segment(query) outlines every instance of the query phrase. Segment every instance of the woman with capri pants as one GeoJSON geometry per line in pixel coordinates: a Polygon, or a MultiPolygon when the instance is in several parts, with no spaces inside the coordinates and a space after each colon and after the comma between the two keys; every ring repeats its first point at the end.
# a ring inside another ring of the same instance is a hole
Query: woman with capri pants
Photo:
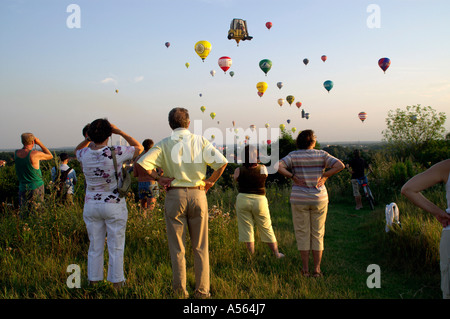
{"type": "Polygon", "coordinates": [[[86,182],[86,190],[83,214],[90,242],[88,253],[88,279],[90,284],[103,280],[103,257],[105,238],[107,239],[109,262],[107,280],[113,283],[114,288],[120,288],[125,282],[123,266],[123,260],[125,244],[125,232],[128,214],[125,198],[118,197],[118,182],[115,175],[116,170],[113,163],[112,150],[107,146],[109,138],[112,134],[117,134],[123,137],[130,146],[115,146],[119,184],[121,180],[121,170],[123,162],[132,159],[141,153],[143,149],[142,145],[133,138],[110,123],[105,119],[97,119],[91,123],[87,132],[88,138],[80,143],[75,150],[77,158],[81,163],[86,182]]]}
{"type": "Polygon", "coordinates": [[[265,182],[268,175],[266,167],[258,162],[258,152],[256,147],[248,145],[243,149],[244,160],[242,165],[235,170],[234,175],[234,180],[238,182],[239,192],[236,201],[236,210],[238,225],[239,237],[239,241],[245,242],[248,250],[252,255],[255,251],[254,242],[254,230],[255,224],[259,231],[261,240],[266,243],[277,258],[281,258],[285,256],[278,251],[277,241],[272,226],[268,204],[265,194],[265,182]]]}
{"type": "Polygon", "coordinates": [[[341,161],[322,150],[314,149],[316,142],[316,137],[312,130],[305,130],[299,133],[296,142],[298,149],[290,153],[279,162],[278,172],[284,176],[293,179],[293,183],[290,198],[293,222],[295,234],[302,261],[302,268],[301,273],[306,276],[310,276],[308,263],[310,251],[312,251],[314,263],[314,268],[313,277],[322,277],[320,266],[324,247],[323,240],[325,229],[325,224],[328,206],[328,194],[325,185],[325,181],[331,176],[342,170],[345,166],[341,161]]]}

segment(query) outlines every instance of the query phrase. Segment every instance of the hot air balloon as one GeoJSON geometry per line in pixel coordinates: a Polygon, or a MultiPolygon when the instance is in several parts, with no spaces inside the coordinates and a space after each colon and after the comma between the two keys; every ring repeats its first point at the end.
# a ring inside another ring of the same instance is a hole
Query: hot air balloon
{"type": "Polygon", "coordinates": [[[116,88],[115,93],[118,93],[120,91],[117,89],[116,88]]]}
{"type": "Polygon", "coordinates": [[[324,63],[327,59],[327,56],[326,55],[322,55],[321,58],[321,59],[324,63]]]}
{"type": "Polygon", "coordinates": [[[277,82],[277,86],[280,90],[283,86],[283,83],[281,82],[277,82]]]}
{"type": "Polygon", "coordinates": [[[235,73],[233,72],[235,71],[230,71],[230,73],[229,73],[231,77],[233,77],[235,73]]]}
{"type": "Polygon", "coordinates": [[[236,134],[237,134],[239,130],[237,129],[239,128],[235,128],[234,131],[236,134]]]}
{"type": "Polygon", "coordinates": [[[287,123],[290,124],[291,120],[289,119],[288,118],[287,123]]]}
{"type": "Polygon", "coordinates": [[[295,133],[297,129],[294,127],[290,130],[294,133],[295,133]]]}
{"type": "Polygon", "coordinates": [[[215,70],[211,70],[210,73],[213,77],[214,76],[216,72],[215,70]]]}
{"type": "Polygon", "coordinates": [[[385,72],[389,67],[391,63],[390,59],[385,57],[386,58],[383,58],[379,59],[378,64],[381,69],[385,72]]]}
{"type": "Polygon", "coordinates": [[[367,113],[365,112],[360,112],[358,115],[359,118],[363,123],[364,121],[367,117],[367,113]]]}
{"type": "Polygon", "coordinates": [[[251,40],[253,37],[248,35],[248,30],[246,20],[234,18],[230,24],[230,28],[228,32],[228,38],[229,40],[233,39],[237,42],[237,46],[239,46],[239,41],[251,40]]]}
{"type": "Polygon", "coordinates": [[[202,97],[202,93],[199,93],[199,96],[202,97]]]}
{"type": "Polygon", "coordinates": [[[213,120],[214,119],[216,115],[216,113],[212,112],[211,111],[210,116],[213,120]]]}
{"type": "Polygon", "coordinates": [[[309,113],[305,113],[305,117],[308,121],[310,114],[309,113]]]}
{"type": "Polygon", "coordinates": [[[215,137],[215,135],[211,135],[211,136],[212,141],[215,137]]]}
{"type": "Polygon", "coordinates": [[[235,121],[233,119],[232,124],[234,128],[235,125],[235,121]]]}
{"type": "Polygon", "coordinates": [[[220,68],[226,73],[227,70],[231,67],[232,63],[231,57],[223,56],[219,58],[218,63],[220,68]]]}
{"type": "Polygon", "coordinates": [[[203,114],[206,109],[206,107],[205,106],[201,106],[201,108],[200,108],[202,112],[203,114]]]}
{"type": "Polygon", "coordinates": [[[301,112],[302,115],[301,115],[303,119],[305,116],[305,112],[303,108],[301,112]]]}
{"type": "Polygon", "coordinates": [[[258,82],[256,86],[258,90],[258,94],[261,98],[262,96],[266,90],[268,86],[269,85],[265,82],[258,82]]]}
{"type": "Polygon", "coordinates": [[[299,100],[297,103],[296,101],[296,105],[299,109],[302,105],[302,104],[299,100]]]}
{"type": "Polygon", "coordinates": [[[266,22],[265,27],[266,25],[266,28],[270,30],[273,24],[271,23],[273,22],[266,22]]]}
{"type": "Polygon", "coordinates": [[[170,43],[168,42],[166,42],[165,45],[168,49],[170,45],[170,43]]]}
{"type": "Polygon", "coordinates": [[[189,68],[190,64],[191,63],[186,62],[188,63],[185,63],[186,68],[189,68]]]}
{"type": "Polygon", "coordinates": [[[265,125],[266,128],[269,128],[270,125],[267,123],[265,125]]]}
{"type": "Polygon", "coordinates": [[[270,145],[271,144],[271,140],[267,140],[267,144],[270,145]]]}
{"type": "Polygon", "coordinates": [[[256,127],[256,126],[252,124],[252,125],[249,126],[251,130],[251,131],[255,131],[256,127]]]}
{"type": "Polygon", "coordinates": [[[329,92],[333,87],[334,83],[330,80],[326,80],[328,81],[325,81],[323,85],[324,85],[325,89],[329,92]]]}
{"type": "Polygon", "coordinates": [[[303,62],[306,66],[309,62],[309,61],[306,57],[304,60],[303,58],[303,62]]]}
{"type": "Polygon", "coordinates": [[[291,106],[292,104],[295,99],[293,95],[288,95],[286,98],[287,101],[291,106]]]}
{"type": "Polygon", "coordinates": [[[267,77],[267,72],[271,69],[272,65],[272,61],[268,59],[264,59],[259,62],[259,66],[261,69],[265,74],[267,77]]]}
{"type": "Polygon", "coordinates": [[[282,131],[285,129],[285,125],[284,124],[280,124],[279,127],[282,131]]]}
{"type": "Polygon", "coordinates": [[[196,53],[197,53],[204,63],[205,58],[209,55],[209,54],[211,50],[211,44],[207,41],[201,40],[203,41],[199,41],[196,43],[194,48],[196,53]]]}
{"type": "Polygon", "coordinates": [[[284,103],[284,99],[280,98],[279,100],[278,98],[278,103],[280,106],[281,107],[284,103]]]}

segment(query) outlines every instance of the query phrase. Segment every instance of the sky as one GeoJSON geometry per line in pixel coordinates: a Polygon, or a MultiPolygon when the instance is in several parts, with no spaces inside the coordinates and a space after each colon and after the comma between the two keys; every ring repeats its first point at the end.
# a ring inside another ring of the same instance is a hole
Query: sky
{"type": "MultiPolygon", "coordinates": [[[[361,0],[257,0],[88,0],[1,0],[0,5],[0,111],[0,149],[21,148],[20,133],[32,132],[49,148],[76,146],[83,138],[81,133],[83,126],[98,118],[106,118],[139,141],[150,138],[157,142],[172,133],[167,120],[169,111],[175,106],[189,109],[192,130],[210,137],[211,131],[223,132],[223,139],[216,144],[226,143],[225,137],[234,120],[237,128],[247,129],[251,124],[262,130],[267,122],[273,129],[284,123],[287,129],[314,129],[319,142],[381,141],[389,110],[419,104],[450,115],[450,26],[448,21],[450,1],[416,0],[365,1],[361,0]],[[232,18],[246,19],[251,40],[239,43],[226,39],[232,18]],[[194,44],[202,39],[211,43],[211,52],[204,61],[195,53],[194,44]],[[218,67],[218,59],[225,55],[232,59],[232,67],[225,73],[218,67]],[[378,66],[378,60],[384,57],[391,58],[391,65],[385,74],[378,66]],[[267,75],[258,67],[261,59],[270,59],[273,65],[267,75]],[[262,97],[257,96],[257,82],[267,82],[268,88],[262,97]],[[280,108],[277,100],[293,94],[295,100],[291,107],[286,101],[280,108]],[[334,82],[334,88],[328,93],[322,85],[327,79],[334,82]],[[367,119],[362,123],[357,116],[360,111],[367,112],[367,119]],[[301,117],[301,109],[310,114],[309,120],[301,117]],[[70,4],[76,4],[80,11],[71,9],[70,4]],[[264,25],[270,21],[273,25],[270,30],[264,25]],[[303,104],[299,110],[295,105],[298,100],[303,104]],[[217,113],[214,120],[208,115],[212,112],[217,113]],[[276,85],[277,81],[284,84],[280,90],[276,85]],[[309,59],[308,66],[303,64],[304,57],[309,59]],[[326,63],[321,60],[322,54],[327,56],[326,63]],[[201,105],[207,107],[203,114],[200,109],[201,105]]],[[[450,117],[444,127],[450,132],[450,117]]]]}

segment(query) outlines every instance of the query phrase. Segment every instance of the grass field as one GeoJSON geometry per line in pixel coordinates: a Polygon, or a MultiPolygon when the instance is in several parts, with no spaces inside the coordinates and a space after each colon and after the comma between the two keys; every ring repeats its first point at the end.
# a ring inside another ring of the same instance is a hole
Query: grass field
{"type": "MultiPolygon", "coordinates": [[[[441,299],[437,250],[440,234],[438,225],[423,214],[422,219],[401,215],[403,229],[385,233],[384,203],[380,203],[374,212],[367,208],[355,211],[352,197],[331,200],[326,224],[325,245],[322,266],[323,278],[305,278],[300,275],[301,261],[294,236],[289,203],[289,187],[268,186],[267,196],[269,201],[273,225],[281,251],[287,256],[283,259],[275,260],[268,247],[257,240],[255,256],[249,256],[243,243],[238,243],[237,226],[234,208],[236,193],[234,188],[221,189],[217,187],[208,192],[210,215],[209,225],[211,278],[211,292],[214,299],[441,299]],[[367,267],[373,264],[380,266],[381,288],[368,288],[367,281],[372,272],[367,272],[367,267]]],[[[128,285],[116,292],[107,281],[94,286],[88,286],[86,275],[88,240],[82,216],[82,202],[77,202],[71,209],[56,205],[49,197],[42,212],[25,220],[18,219],[17,212],[4,205],[0,223],[1,238],[0,243],[0,298],[5,299],[169,299],[174,298],[171,286],[171,268],[161,201],[151,217],[144,218],[138,206],[130,199],[125,255],[125,271],[128,285]],[[68,288],[66,282],[70,274],[66,270],[71,263],[81,267],[81,288],[68,288]]],[[[188,290],[192,293],[195,286],[192,251],[187,248],[188,290]]],[[[399,200],[401,214],[412,209],[399,200]]],[[[105,272],[107,259],[105,252],[105,272]]]]}

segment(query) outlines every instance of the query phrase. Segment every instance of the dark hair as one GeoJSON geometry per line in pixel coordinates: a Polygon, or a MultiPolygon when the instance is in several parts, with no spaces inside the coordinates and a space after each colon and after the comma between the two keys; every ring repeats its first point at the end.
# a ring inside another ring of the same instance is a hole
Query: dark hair
{"type": "Polygon", "coordinates": [[[243,157],[243,163],[242,165],[247,168],[254,166],[258,162],[259,158],[259,153],[258,148],[252,145],[246,145],[242,153],[243,157]],[[257,155],[257,159],[256,163],[254,162],[250,162],[250,151],[254,151],[252,150],[256,150],[257,155]]]}
{"type": "Polygon", "coordinates": [[[87,125],[85,125],[82,131],[83,138],[84,136],[85,138],[88,131],[90,124],[89,122],[87,125]]]}
{"type": "Polygon", "coordinates": [[[173,108],[169,113],[168,119],[169,121],[169,126],[170,126],[172,130],[174,130],[178,128],[188,128],[189,124],[189,114],[188,109],[176,107],[178,108],[173,108]]]}
{"type": "Polygon", "coordinates": [[[61,161],[67,160],[69,158],[68,154],[63,152],[63,154],[62,152],[59,156],[61,161]]]}
{"type": "Polygon", "coordinates": [[[144,147],[144,151],[148,151],[149,149],[153,147],[154,143],[152,139],[145,139],[142,144],[144,147]]]}
{"type": "Polygon", "coordinates": [[[91,123],[88,129],[87,133],[90,139],[95,143],[101,143],[103,142],[112,135],[112,128],[110,122],[106,119],[97,119],[91,123]]]}
{"type": "Polygon", "coordinates": [[[297,138],[296,140],[296,144],[299,150],[300,149],[307,149],[312,146],[315,140],[314,130],[304,130],[299,133],[297,138]]]}
{"type": "Polygon", "coordinates": [[[359,149],[355,149],[353,152],[354,159],[355,158],[359,158],[362,156],[360,156],[361,154],[359,149]]]}

